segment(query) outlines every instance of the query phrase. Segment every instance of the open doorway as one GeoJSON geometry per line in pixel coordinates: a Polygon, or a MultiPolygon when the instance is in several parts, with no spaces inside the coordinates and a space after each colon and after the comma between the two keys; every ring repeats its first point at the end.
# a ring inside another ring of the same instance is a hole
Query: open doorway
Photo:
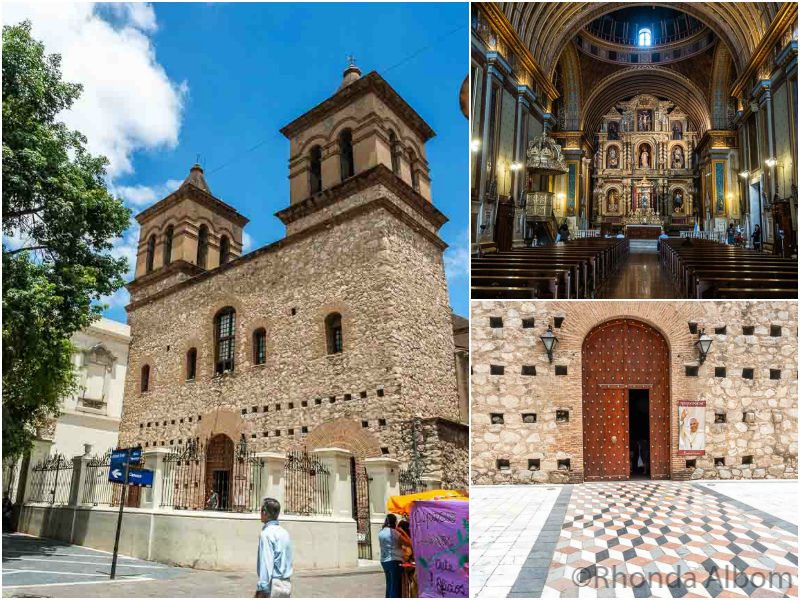
{"type": "Polygon", "coordinates": [[[650,479],[650,438],[649,415],[649,389],[631,389],[628,394],[629,412],[629,441],[630,475],[631,479],[644,478],[650,479]]]}

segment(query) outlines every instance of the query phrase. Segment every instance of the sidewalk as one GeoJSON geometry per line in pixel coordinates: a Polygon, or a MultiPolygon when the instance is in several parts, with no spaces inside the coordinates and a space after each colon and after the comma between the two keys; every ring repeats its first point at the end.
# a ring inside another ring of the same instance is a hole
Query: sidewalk
{"type": "MultiPolygon", "coordinates": [[[[74,545],[17,534],[7,535],[3,534],[3,597],[144,597],[148,598],[171,597],[252,597],[255,591],[255,554],[253,571],[241,572],[207,571],[169,566],[121,556],[118,567],[118,578],[113,581],[108,579],[111,557],[108,553],[74,545]]],[[[379,563],[375,561],[363,561],[357,570],[348,572],[337,571],[296,573],[293,579],[293,597],[382,597],[384,593],[384,576],[379,563]]]]}

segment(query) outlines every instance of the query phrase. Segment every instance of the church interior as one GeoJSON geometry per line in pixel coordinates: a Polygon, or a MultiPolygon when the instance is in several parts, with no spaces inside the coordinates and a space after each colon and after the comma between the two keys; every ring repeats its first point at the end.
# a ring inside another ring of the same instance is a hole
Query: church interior
{"type": "Polygon", "coordinates": [[[797,3],[473,3],[471,19],[471,202],[472,298],[703,298],[797,298],[797,3]]]}

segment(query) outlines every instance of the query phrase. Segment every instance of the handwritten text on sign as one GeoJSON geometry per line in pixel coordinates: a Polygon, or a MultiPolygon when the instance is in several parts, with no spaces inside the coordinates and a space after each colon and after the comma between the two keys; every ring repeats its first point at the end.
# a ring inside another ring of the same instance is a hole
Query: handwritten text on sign
{"type": "Polygon", "coordinates": [[[419,596],[424,598],[441,597],[468,597],[469,502],[465,501],[447,500],[437,501],[416,501],[412,506],[410,517],[412,543],[415,557],[419,596]]]}

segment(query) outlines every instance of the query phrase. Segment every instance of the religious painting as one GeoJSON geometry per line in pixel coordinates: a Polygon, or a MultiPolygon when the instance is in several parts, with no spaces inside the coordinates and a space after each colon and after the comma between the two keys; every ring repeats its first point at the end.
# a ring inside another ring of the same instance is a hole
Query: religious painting
{"type": "Polygon", "coordinates": [[[610,146],[607,151],[606,167],[610,169],[615,169],[619,168],[619,149],[615,146],[610,146]]]}
{"type": "Polygon", "coordinates": [[[679,423],[679,435],[678,456],[703,456],[705,453],[705,401],[678,401],[679,423]]]}
{"type": "Polygon", "coordinates": [[[674,190],[672,199],[673,211],[675,213],[683,213],[684,207],[684,194],[682,189],[679,188],[674,190]]]}
{"type": "Polygon", "coordinates": [[[608,140],[619,140],[619,121],[609,121],[608,124],[608,140]]]}
{"type": "Polygon", "coordinates": [[[683,169],[685,166],[684,154],[683,149],[680,145],[675,145],[672,150],[671,157],[671,169],[683,169]]]}
{"type": "Polygon", "coordinates": [[[714,192],[715,196],[715,208],[717,216],[725,214],[725,186],[724,163],[720,162],[714,162],[714,174],[715,188],[714,192]]]}
{"type": "Polygon", "coordinates": [[[640,145],[639,148],[638,167],[640,168],[647,169],[652,168],[652,150],[650,145],[645,143],[640,145]]]}
{"type": "Polygon", "coordinates": [[[607,196],[606,212],[610,213],[614,213],[618,212],[619,208],[619,193],[617,189],[612,189],[608,191],[607,196]]]}
{"type": "Polygon", "coordinates": [[[682,128],[682,122],[678,121],[673,121],[671,125],[672,140],[682,140],[683,131],[682,128]]]}
{"type": "Polygon", "coordinates": [[[653,131],[653,113],[652,109],[637,110],[637,131],[653,131]]]}

